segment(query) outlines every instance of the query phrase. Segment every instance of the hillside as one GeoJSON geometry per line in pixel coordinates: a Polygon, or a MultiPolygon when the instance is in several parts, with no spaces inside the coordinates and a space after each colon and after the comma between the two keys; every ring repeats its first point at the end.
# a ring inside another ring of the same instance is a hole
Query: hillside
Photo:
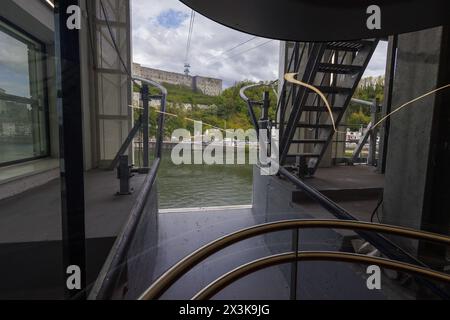
{"type": "MultiPolygon", "coordinates": [[[[220,96],[214,97],[209,96],[199,93],[193,92],[191,88],[179,85],[163,84],[168,89],[168,101],[169,103],[167,112],[176,116],[167,116],[166,125],[166,137],[170,137],[173,131],[180,128],[185,128],[193,132],[194,123],[191,119],[204,122],[204,131],[212,126],[224,129],[242,129],[246,130],[253,127],[251,123],[246,103],[241,99],[239,94],[241,87],[252,83],[248,81],[238,83],[231,87],[224,90],[220,96]],[[206,109],[196,107],[199,105],[208,105],[212,107],[206,109]],[[186,109],[183,104],[191,104],[193,109],[186,109]]],[[[370,100],[376,97],[382,100],[383,97],[384,79],[381,77],[377,78],[367,78],[362,80],[355,95],[358,99],[370,100]]],[[[356,105],[350,105],[348,118],[343,122],[354,126],[354,129],[358,129],[362,125],[367,125],[370,121],[370,113],[369,109],[356,105]]],[[[260,100],[263,93],[268,88],[260,87],[247,92],[252,100],[260,100]]],[[[270,112],[270,118],[274,120],[277,100],[273,90],[269,90],[271,103],[270,112]]],[[[154,136],[157,115],[156,111],[152,109],[151,118],[151,132],[154,136]]],[[[135,91],[139,91],[139,87],[135,87],[135,91]]],[[[257,109],[257,118],[259,118],[259,113],[257,109]]]]}
{"type": "Polygon", "coordinates": [[[205,95],[199,92],[195,92],[189,87],[180,85],[176,85],[165,83],[162,84],[168,91],[168,102],[177,103],[187,103],[195,105],[214,105],[217,101],[217,97],[205,95]]]}
{"type": "MultiPolygon", "coordinates": [[[[185,104],[200,105],[212,105],[216,103],[218,98],[213,96],[209,96],[201,93],[193,91],[191,87],[181,85],[177,85],[166,83],[161,83],[168,91],[168,96],[167,100],[171,103],[185,104]]],[[[139,92],[139,87],[135,84],[134,89],[135,92],[139,92]]]]}

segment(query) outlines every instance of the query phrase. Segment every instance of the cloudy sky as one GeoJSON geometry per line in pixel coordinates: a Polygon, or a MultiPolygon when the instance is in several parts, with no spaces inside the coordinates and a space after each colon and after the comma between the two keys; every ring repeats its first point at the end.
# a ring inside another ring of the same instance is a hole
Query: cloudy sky
{"type": "MultiPolygon", "coordinates": [[[[227,28],[200,15],[196,14],[189,60],[191,67],[191,74],[219,78],[223,79],[226,87],[243,80],[259,81],[264,80],[273,80],[278,78],[278,64],[279,42],[256,37],[227,28]],[[249,42],[234,49],[237,45],[247,41],[249,42]]],[[[183,72],[191,12],[189,8],[177,0],[132,0],[133,24],[133,47],[134,61],[146,66],[176,72],[183,72]]],[[[368,77],[383,74],[385,65],[386,43],[381,43],[366,73],[368,77]]]]}

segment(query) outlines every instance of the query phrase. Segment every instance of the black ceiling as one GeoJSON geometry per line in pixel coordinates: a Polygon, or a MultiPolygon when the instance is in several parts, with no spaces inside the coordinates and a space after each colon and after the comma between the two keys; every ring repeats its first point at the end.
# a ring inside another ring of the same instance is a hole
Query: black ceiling
{"type": "Polygon", "coordinates": [[[185,4],[201,14],[217,22],[240,31],[267,38],[296,41],[315,41],[350,40],[379,37],[384,37],[388,35],[415,31],[449,23],[449,0],[348,0],[344,1],[332,0],[180,0],[185,4]],[[381,12],[381,29],[369,30],[366,23],[369,16],[366,9],[373,4],[379,5],[381,12]]]}

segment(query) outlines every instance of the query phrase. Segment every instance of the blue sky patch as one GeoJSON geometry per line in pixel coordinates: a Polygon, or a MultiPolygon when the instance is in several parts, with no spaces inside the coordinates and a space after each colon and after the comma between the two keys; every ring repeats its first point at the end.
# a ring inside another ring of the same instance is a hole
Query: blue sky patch
{"type": "Polygon", "coordinates": [[[188,14],[172,9],[168,9],[170,10],[163,11],[157,18],[157,20],[158,24],[166,28],[177,28],[188,18],[188,14]]]}

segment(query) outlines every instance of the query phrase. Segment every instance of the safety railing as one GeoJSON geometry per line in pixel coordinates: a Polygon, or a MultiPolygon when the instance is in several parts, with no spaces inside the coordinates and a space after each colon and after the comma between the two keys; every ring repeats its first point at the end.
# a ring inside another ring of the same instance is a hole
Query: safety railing
{"type": "Polygon", "coordinates": [[[396,270],[410,273],[440,281],[450,282],[450,275],[421,266],[399,261],[357,254],[337,252],[322,252],[318,251],[304,252],[299,251],[299,229],[326,228],[356,230],[360,232],[371,232],[382,233],[411,238],[419,240],[425,240],[450,245],[450,237],[403,227],[356,221],[328,220],[288,220],[264,224],[244,229],[223,237],[208,244],[188,256],[172,267],[157,280],[153,284],[139,299],[144,300],[159,299],[175,282],[201,262],[219,251],[236,243],[250,238],[270,233],[293,229],[292,246],[292,251],[259,259],[246,264],[224,275],[207,286],[192,298],[198,300],[209,299],[229,285],[247,275],[268,267],[286,263],[293,263],[291,270],[291,299],[297,299],[298,272],[297,267],[297,261],[335,261],[355,263],[371,264],[396,270]]]}
{"type": "MultiPolygon", "coordinates": [[[[254,127],[257,132],[259,138],[259,129],[268,129],[269,123],[269,114],[268,114],[270,106],[269,92],[267,90],[264,94],[263,101],[255,101],[251,99],[247,96],[246,91],[252,89],[260,87],[265,87],[270,88],[274,91],[273,83],[268,84],[264,83],[257,83],[259,84],[254,84],[242,87],[240,91],[240,95],[241,99],[245,101],[250,115],[250,118],[254,127]],[[256,114],[254,108],[256,106],[261,106],[261,117],[259,120],[256,118],[256,114]]],[[[276,96],[278,94],[275,92],[276,96]]]]}
{"type": "MultiPolygon", "coordinates": [[[[343,208],[334,202],[290,172],[286,168],[280,167],[279,172],[280,175],[285,177],[305,193],[310,198],[338,219],[350,221],[356,221],[358,220],[343,208]]],[[[419,265],[423,267],[428,267],[427,265],[407,252],[391,241],[379,234],[370,234],[362,232],[357,232],[361,237],[372,245],[390,259],[394,259],[408,263],[419,265]]],[[[427,287],[439,296],[443,298],[450,299],[450,295],[444,292],[433,284],[425,279],[418,278],[417,281],[427,287]]]]}
{"type": "MultiPolygon", "coordinates": [[[[88,299],[103,299],[110,298],[113,294],[119,274],[126,261],[126,256],[131,244],[140,220],[150,195],[155,182],[161,161],[162,153],[162,147],[164,136],[164,129],[166,109],[167,90],[163,86],[156,82],[144,78],[134,77],[133,79],[142,83],[143,92],[148,94],[150,86],[157,88],[161,93],[161,104],[158,125],[157,148],[156,146],[155,158],[150,169],[139,194],[133,205],[129,218],[114,244],[90,294],[88,299]]],[[[148,97],[143,96],[144,102],[148,104],[148,97]]],[[[144,119],[143,123],[148,123],[148,119],[144,119]]],[[[148,118],[148,112],[143,116],[148,118]]]]}
{"type": "MultiPolygon", "coordinates": [[[[338,219],[356,221],[357,219],[341,207],[307,184],[284,167],[280,166],[279,175],[285,177],[304,192],[309,197],[320,205],[338,219]]],[[[395,259],[407,263],[420,265],[423,267],[427,267],[424,263],[414,257],[391,241],[378,234],[369,234],[362,232],[359,234],[362,238],[370,243],[383,254],[391,259],[395,259]]],[[[419,279],[416,280],[424,285],[441,297],[446,298],[450,298],[450,296],[437,287],[432,283],[424,279],[419,279]]],[[[245,91],[256,86],[256,85],[245,87],[241,90],[241,98],[248,103],[250,111],[252,108],[252,102],[245,93],[245,91]]],[[[260,124],[258,128],[263,129],[260,124]]]]}

